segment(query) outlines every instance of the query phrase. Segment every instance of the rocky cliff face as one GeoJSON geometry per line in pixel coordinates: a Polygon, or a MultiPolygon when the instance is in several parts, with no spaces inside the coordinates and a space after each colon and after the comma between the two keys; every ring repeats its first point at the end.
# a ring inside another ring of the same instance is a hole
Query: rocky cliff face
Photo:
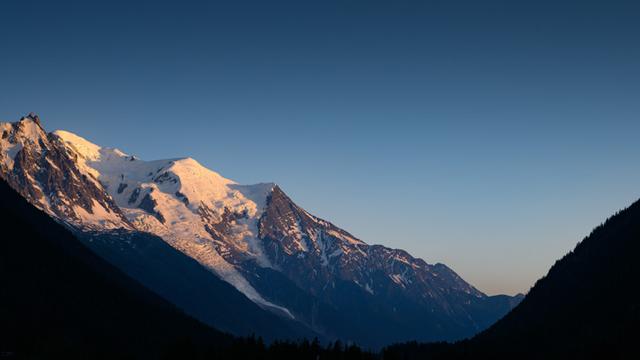
{"type": "Polygon", "coordinates": [[[152,233],[232,285],[259,306],[327,337],[354,340],[368,346],[378,346],[389,342],[413,339],[428,340],[448,340],[469,336],[489,325],[512,307],[511,302],[489,297],[476,289],[443,264],[432,265],[403,251],[378,245],[369,245],[334,225],[310,214],[298,206],[275,184],[240,185],[204,167],[191,158],[150,161],[143,161],[116,149],[102,148],[68,132],[45,133],[36,115],[29,115],[18,122],[0,124],[2,135],[0,142],[0,175],[32,203],[56,218],[86,232],[104,232],[119,229],[152,233]]]}
{"type": "MultiPolygon", "coordinates": [[[[359,314],[359,321],[365,326],[387,325],[380,333],[370,330],[367,336],[383,338],[410,338],[419,334],[422,338],[432,340],[458,338],[469,336],[489,325],[514,305],[505,300],[487,296],[466,282],[444,264],[427,264],[424,260],[415,258],[404,250],[392,249],[379,245],[369,245],[327,221],[317,218],[295,204],[279,187],[275,186],[267,199],[265,209],[259,221],[259,236],[269,260],[277,270],[298,287],[343,313],[359,314]],[[389,329],[395,329],[395,334],[390,334],[389,329]]],[[[311,323],[320,321],[309,312],[305,318],[311,323]]],[[[366,334],[366,329],[356,329],[366,334]]],[[[286,305],[295,308],[295,303],[286,305]]]]}
{"type": "Polygon", "coordinates": [[[321,295],[335,278],[352,282],[373,296],[385,292],[388,287],[396,287],[406,291],[407,295],[420,302],[428,302],[446,295],[458,293],[465,296],[483,297],[485,295],[464,281],[451,270],[442,264],[432,265],[413,257],[403,250],[392,249],[378,245],[371,246],[332,224],[308,213],[299,207],[276,185],[269,196],[266,208],[259,222],[259,236],[273,264],[284,271],[299,286],[317,295],[321,295]],[[374,279],[377,272],[385,275],[384,280],[374,279]]]}
{"type": "Polygon", "coordinates": [[[68,152],[61,140],[54,134],[47,134],[42,127],[37,116],[31,114],[14,123],[0,123],[1,138],[0,143],[0,175],[14,188],[31,203],[62,220],[80,226],[102,229],[107,228],[131,228],[127,219],[103,188],[99,181],[90,175],[82,173],[77,166],[77,159],[75,155],[68,152]]]}

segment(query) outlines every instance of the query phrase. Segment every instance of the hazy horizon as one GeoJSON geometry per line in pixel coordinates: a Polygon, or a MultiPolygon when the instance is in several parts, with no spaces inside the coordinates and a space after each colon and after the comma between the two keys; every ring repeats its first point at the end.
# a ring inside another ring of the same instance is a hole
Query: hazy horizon
{"type": "Polygon", "coordinates": [[[100,145],[117,148],[147,160],[190,156],[223,176],[242,183],[277,182],[302,208],[347,230],[367,243],[400,248],[430,263],[443,262],[477,288],[489,294],[526,292],[550,267],[601,222],[640,197],[640,170],[634,161],[639,151],[640,48],[632,45],[640,34],[638,5],[626,1],[599,7],[596,2],[539,2],[497,7],[498,0],[475,6],[433,3],[397,2],[392,5],[330,2],[314,6],[290,3],[247,7],[248,3],[218,7],[197,3],[178,9],[166,4],[139,6],[69,7],[10,1],[0,16],[0,38],[3,42],[0,91],[0,121],[15,121],[30,111],[39,114],[47,131],[65,129],[100,145]]]}

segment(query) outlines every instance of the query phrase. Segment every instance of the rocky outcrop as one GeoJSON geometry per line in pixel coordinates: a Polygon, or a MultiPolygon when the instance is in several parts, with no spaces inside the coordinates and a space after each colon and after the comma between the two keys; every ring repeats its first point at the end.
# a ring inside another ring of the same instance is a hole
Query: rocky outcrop
{"type": "Polygon", "coordinates": [[[152,215],[157,218],[160,222],[164,224],[166,220],[160,211],[156,210],[157,202],[150,196],[151,192],[148,192],[143,198],[138,206],[141,209],[152,215]]]}
{"type": "Polygon", "coordinates": [[[30,114],[16,123],[3,125],[2,145],[3,149],[12,148],[13,152],[2,151],[3,165],[0,172],[0,176],[29,201],[39,207],[48,210],[60,219],[82,226],[94,226],[83,222],[83,213],[94,214],[95,211],[102,211],[108,214],[104,221],[114,226],[130,226],[129,222],[97,180],[83,173],[79,170],[75,156],[69,153],[66,148],[55,135],[46,133],[42,128],[37,115],[30,114]]]}

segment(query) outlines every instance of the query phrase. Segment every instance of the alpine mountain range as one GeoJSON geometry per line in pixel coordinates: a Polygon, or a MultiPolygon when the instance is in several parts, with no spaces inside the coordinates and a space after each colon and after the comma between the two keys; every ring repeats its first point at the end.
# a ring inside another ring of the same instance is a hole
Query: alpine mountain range
{"type": "Polygon", "coordinates": [[[394,342],[414,340],[423,341],[457,340],[469,337],[487,328],[516,306],[523,296],[488,296],[469,284],[443,263],[429,264],[403,250],[368,244],[333,224],[309,213],[300,207],[275,183],[241,185],[204,167],[192,158],[145,161],[116,149],[101,147],[67,131],[46,132],[37,115],[30,114],[15,122],[0,123],[0,176],[29,202],[69,228],[86,247],[189,315],[217,329],[237,335],[257,334],[268,340],[317,337],[321,339],[351,341],[375,349],[394,342]]]}

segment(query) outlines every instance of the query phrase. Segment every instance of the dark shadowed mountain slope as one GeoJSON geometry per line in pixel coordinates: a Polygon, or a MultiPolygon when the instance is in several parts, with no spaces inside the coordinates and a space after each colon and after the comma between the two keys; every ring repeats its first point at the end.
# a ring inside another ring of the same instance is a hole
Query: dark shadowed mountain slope
{"type": "Polygon", "coordinates": [[[174,345],[184,341],[200,344],[228,344],[231,338],[208,327],[191,318],[129,278],[84,247],[74,236],[47,215],[29,204],[0,179],[0,226],[2,233],[0,244],[0,349],[3,357],[28,358],[50,358],[59,356],[69,358],[121,358],[125,354],[129,357],[153,358],[166,351],[174,345]]]}
{"type": "Polygon", "coordinates": [[[189,315],[217,329],[239,336],[248,336],[254,334],[263,338],[268,342],[278,340],[321,337],[308,328],[290,318],[278,315],[257,305],[230,284],[222,280],[191,258],[170,246],[157,236],[143,232],[124,230],[114,230],[105,232],[89,232],[75,231],[75,235],[89,248],[104,259],[146,287],[172,303],[189,315]]]}
{"type": "Polygon", "coordinates": [[[408,344],[393,346],[386,350],[385,359],[465,359],[488,358],[546,359],[551,358],[583,359],[588,358],[611,359],[640,359],[640,348],[637,342],[640,335],[640,289],[637,284],[640,277],[640,202],[636,202],[628,208],[620,212],[598,227],[571,252],[555,263],[547,275],[538,281],[525,298],[517,307],[491,327],[470,340],[451,345],[441,344],[408,344]]]}

